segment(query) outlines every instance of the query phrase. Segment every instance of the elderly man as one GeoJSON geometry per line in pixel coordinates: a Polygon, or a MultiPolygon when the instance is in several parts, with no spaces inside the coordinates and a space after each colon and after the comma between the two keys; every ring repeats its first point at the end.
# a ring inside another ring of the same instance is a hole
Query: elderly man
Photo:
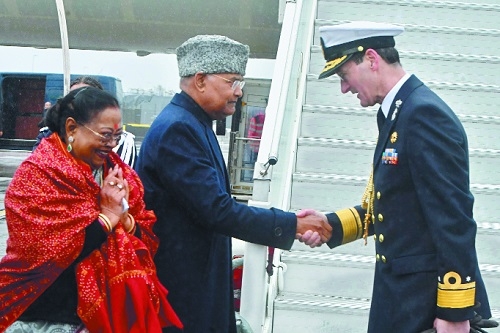
{"type": "MultiPolygon", "coordinates": [[[[373,169],[362,205],[324,215],[333,227],[333,237],[327,244],[332,248],[372,234],[376,245],[376,264],[368,333],[392,332],[417,333],[434,327],[437,332],[468,333],[475,309],[483,318],[491,318],[487,294],[480,274],[475,247],[476,225],[472,215],[474,199],[469,188],[468,144],[466,134],[460,122],[448,105],[413,75],[407,74],[401,66],[393,37],[403,32],[403,28],[389,24],[366,22],[353,22],[320,28],[321,43],[326,62],[319,79],[336,74],[340,77],[341,92],[355,94],[363,108],[380,104],[378,115],[379,135],[373,158],[373,169]]],[[[298,213],[300,217],[309,214],[323,215],[309,210],[298,213]]],[[[479,325],[496,325],[483,320],[479,325]]],[[[308,233],[300,239],[307,243],[308,233]]]]}
{"type": "MultiPolygon", "coordinates": [[[[237,100],[242,96],[243,82],[249,51],[247,46],[223,36],[203,35],[190,38],[177,49],[181,92],[177,94],[154,121],[144,139],[136,168],[145,186],[145,200],[148,208],[153,209],[158,219],[154,229],[160,240],[160,247],[155,257],[159,278],[169,290],[169,299],[184,324],[184,333],[217,332],[236,333],[231,258],[231,236],[251,242],[285,249],[289,249],[297,236],[309,230],[320,236],[323,243],[331,237],[331,227],[321,218],[313,215],[297,219],[295,214],[275,209],[266,209],[251,207],[237,202],[231,197],[229,181],[224,159],[212,127],[213,120],[223,119],[235,112],[237,100]]],[[[182,332],[170,328],[163,332],[182,332]]]]}

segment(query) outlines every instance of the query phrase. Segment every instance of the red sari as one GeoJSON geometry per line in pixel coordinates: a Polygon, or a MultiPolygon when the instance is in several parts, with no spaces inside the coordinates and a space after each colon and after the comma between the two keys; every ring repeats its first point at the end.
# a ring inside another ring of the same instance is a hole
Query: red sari
{"type": "MultiPolygon", "coordinates": [[[[85,228],[96,220],[100,211],[99,199],[100,187],[95,181],[89,166],[73,158],[65,149],[58,136],[54,134],[43,140],[39,147],[18,168],[6,192],[5,203],[7,225],[9,233],[6,256],[0,261],[0,333],[16,320],[37,297],[41,295],[70,264],[77,258],[83,247],[85,236],[85,228]]],[[[167,291],[158,280],[152,257],[158,248],[158,240],[151,230],[156,220],[153,212],[146,210],[143,200],[144,189],[136,173],[114,153],[109,153],[111,164],[120,166],[129,185],[129,212],[140,227],[141,239],[126,233],[120,224],[107,238],[105,243],[77,265],[76,275],[78,290],[78,314],[90,332],[161,332],[161,327],[173,325],[182,329],[182,324],[166,299],[167,291]]],[[[106,171],[112,165],[104,165],[106,171]]]]}

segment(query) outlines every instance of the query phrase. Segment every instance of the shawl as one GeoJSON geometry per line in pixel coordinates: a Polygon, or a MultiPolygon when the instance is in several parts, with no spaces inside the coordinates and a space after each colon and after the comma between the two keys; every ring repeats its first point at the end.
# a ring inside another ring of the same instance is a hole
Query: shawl
{"type": "MultiPolygon", "coordinates": [[[[86,227],[98,218],[100,211],[99,198],[100,188],[94,179],[90,167],[67,152],[58,135],[54,134],[42,141],[40,145],[17,169],[5,195],[6,218],[9,235],[6,254],[0,262],[0,333],[16,320],[36,298],[40,296],[71,263],[77,258],[83,247],[86,227]]],[[[167,291],[158,280],[152,257],[158,248],[158,238],[151,232],[156,219],[154,213],[145,209],[143,198],[144,190],[142,184],[134,170],[120,160],[119,156],[112,152],[104,166],[105,173],[112,166],[117,164],[123,169],[123,176],[129,184],[129,211],[140,228],[141,235],[140,239],[125,232],[120,224],[108,236],[106,242],[78,264],[76,271],[78,294],[78,314],[90,332],[161,332],[161,326],[183,326],[166,299],[167,291]]]]}

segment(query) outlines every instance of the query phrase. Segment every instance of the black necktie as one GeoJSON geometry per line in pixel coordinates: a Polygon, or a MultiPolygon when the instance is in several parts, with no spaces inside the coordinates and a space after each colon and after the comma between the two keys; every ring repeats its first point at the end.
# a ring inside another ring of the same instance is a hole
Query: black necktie
{"type": "Polygon", "coordinates": [[[377,114],[377,121],[379,132],[383,126],[383,125],[386,119],[381,107],[380,107],[377,114]]]}

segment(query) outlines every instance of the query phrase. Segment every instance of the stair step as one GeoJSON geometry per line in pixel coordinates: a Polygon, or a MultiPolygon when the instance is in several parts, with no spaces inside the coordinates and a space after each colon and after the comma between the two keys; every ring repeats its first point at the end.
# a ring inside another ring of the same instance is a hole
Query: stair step
{"type": "MultiPolygon", "coordinates": [[[[492,66],[496,66],[500,65],[500,57],[496,56],[478,55],[471,55],[444,53],[438,53],[407,51],[400,51],[399,53],[407,73],[417,73],[419,78],[424,81],[459,82],[479,83],[487,85],[500,85],[500,76],[491,70],[492,66]],[[457,73],[457,66],[460,66],[461,71],[457,73]]],[[[325,62],[320,45],[311,47],[311,61],[309,65],[309,73],[314,76],[320,75],[319,74],[325,66],[325,62]]]]}
{"type": "MultiPolygon", "coordinates": [[[[320,138],[298,138],[296,170],[297,173],[338,173],[350,176],[363,176],[369,173],[375,147],[375,142],[355,140],[320,138]],[[347,155],[351,163],[343,163],[347,155]]],[[[480,184],[500,184],[500,168],[497,167],[500,156],[500,150],[496,149],[470,149],[469,153],[470,159],[470,182],[480,184]]]]}
{"type": "Polygon", "coordinates": [[[337,296],[320,295],[299,293],[289,293],[283,293],[277,296],[275,303],[275,309],[287,309],[297,311],[297,310],[314,311],[322,311],[329,312],[333,309],[337,309],[340,311],[349,311],[349,313],[356,312],[361,315],[366,315],[370,308],[371,298],[360,298],[337,296]]]}
{"type": "MultiPolygon", "coordinates": [[[[339,332],[362,333],[366,332],[371,298],[362,298],[338,296],[329,296],[301,293],[283,293],[275,299],[274,307],[275,311],[274,320],[274,328],[280,332],[339,332]],[[297,312],[304,312],[306,316],[297,316],[297,312]]],[[[492,308],[492,318],[498,321],[500,320],[500,309],[492,308]]]]}
{"type": "MultiPolygon", "coordinates": [[[[492,106],[497,105],[500,94],[500,85],[489,85],[474,83],[461,83],[438,81],[425,81],[426,85],[433,90],[458,114],[472,114],[478,116],[482,115],[493,116],[499,116],[491,110],[492,106]]],[[[314,105],[359,106],[359,101],[353,94],[342,94],[340,90],[340,82],[338,76],[334,75],[324,79],[318,80],[318,74],[307,74],[307,91],[305,100],[305,104],[314,105]]],[[[370,114],[369,109],[364,112],[370,114]]],[[[416,72],[417,77],[420,75],[416,72]]]]}
{"type": "Polygon", "coordinates": [[[487,1],[491,3],[477,3],[481,1],[469,0],[440,0],[436,1],[426,0],[325,0],[318,2],[318,19],[328,19],[335,18],[339,20],[350,19],[354,17],[358,17],[360,13],[370,13],[370,21],[397,22],[404,22],[411,25],[419,25],[434,26],[438,21],[441,26],[465,27],[464,28],[476,26],[483,28],[490,29],[498,27],[498,17],[500,13],[500,5],[493,0],[487,1]],[[453,15],[449,15],[450,11],[453,11],[453,15]],[[477,19],[479,16],[481,20],[477,19]]]}
{"type": "MultiPolygon", "coordinates": [[[[500,30],[496,29],[487,29],[472,27],[463,27],[445,26],[410,24],[403,23],[398,20],[391,22],[385,19],[381,21],[397,24],[405,28],[405,32],[397,37],[397,41],[396,45],[397,49],[403,51],[428,52],[445,53],[482,54],[492,56],[500,56],[500,49],[491,48],[492,41],[500,38],[500,30]],[[432,42],[428,41],[432,38],[432,42]]],[[[319,32],[319,26],[334,25],[348,22],[344,20],[331,20],[317,19],[315,24],[314,45],[320,45],[319,32]]]]}
{"type": "Polygon", "coordinates": [[[371,300],[367,299],[342,297],[338,296],[328,296],[292,293],[287,293],[279,296],[275,299],[274,306],[273,332],[289,332],[322,333],[340,332],[347,333],[365,333],[368,325],[368,314],[371,300]]]}
{"type": "MultiPolygon", "coordinates": [[[[287,265],[294,264],[301,264],[334,267],[356,267],[368,269],[372,269],[374,265],[375,261],[374,255],[368,255],[347,253],[321,252],[315,251],[291,250],[291,251],[282,251],[281,261],[287,263],[287,265]]],[[[479,265],[482,274],[494,276],[500,279],[500,264],[489,264],[485,263],[479,265]]],[[[358,243],[363,242],[363,241],[359,239],[358,243]]],[[[370,239],[369,243],[373,243],[370,239]]],[[[342,247],[337,248],[341,249],[342,247]]]]}
{"type": "MultiPolygon", "coordinates": [[[[284,274],[285,280],[282,293],[294,293],[301,292],[309,294],[333,295],[344,297],[367,297],[372,295],[375,259],[373,254],[368,255],[342,252],[344,245],[328,252],[324,251],[294,250],[287,252],[282,252],[281,261],[286,264],[287,269],[284,274]],[[334,288],[331,281],[335,281],[334,288]]],[[[500,304],[500,264],[483,262],[480,261],[479,267],[488,292],[491,304],[500,304]]],[[[357,243],[355,247],[359,248],[364,241],[360,240],[347,245],[357,243]]],[[[498,260],[497,256],[493,258],[484,258],[480,256],[483,260],[494,259],[498,260]]],[[[369,242],[373,248],[373,242],[370,238],[369,242]]]]}
{"type": "MultiPolygon", "coordinates": [[[[367,165],[366,177],[331,174],[307,173],[295,173],[293,176],[292,191],[293,195],[290,201],[291,206],[290,210],[299,210],[305,208],[314,208],[318,210],[329,211],[333,211],[354,205],[361,202],[361,197],[365,189],[369,172],[369,165],[367,165]]],[[[496,184],[471,184],[471,191],[475,198],[474,213],[474,218],[478,221],[490,221],[492,216],[500,216],[500,206],[497,204],[500,199],[500,185],[496,184]]]]}

